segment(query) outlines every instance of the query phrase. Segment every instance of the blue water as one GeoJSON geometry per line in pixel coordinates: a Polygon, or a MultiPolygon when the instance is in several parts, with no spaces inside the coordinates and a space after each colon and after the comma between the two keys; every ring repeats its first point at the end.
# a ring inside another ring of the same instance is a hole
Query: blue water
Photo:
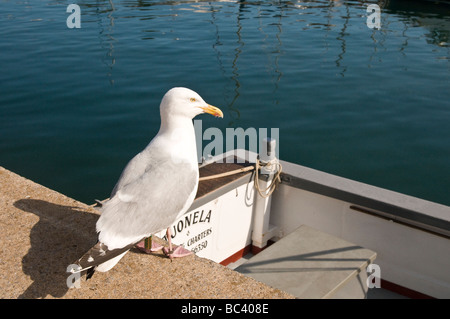
{"type": "Polygon", "coordinates": [[[381,29],[371,29],[366,25],[367,5],[377,1],[245,1],[209,2],[175,1],[37,1],[0,0],[0,165],[62,193],[88,203],[108,196],[125,164],[150,141],[159,129],[159,101],[170,87],[185,86],[195,90],[208,102],[221,108],[226,116],[222,121],[202,114],[203,129],[213,126],[225,131],[227,127],[279,128],[280,157],[285,160],[385,188],[449,205],[450,173],[450,5],[446,2],[393,0],[381,2],[381,29]],[[81,29],[68,29],[66,8],[72,2],[81,6],[81,29]]]}

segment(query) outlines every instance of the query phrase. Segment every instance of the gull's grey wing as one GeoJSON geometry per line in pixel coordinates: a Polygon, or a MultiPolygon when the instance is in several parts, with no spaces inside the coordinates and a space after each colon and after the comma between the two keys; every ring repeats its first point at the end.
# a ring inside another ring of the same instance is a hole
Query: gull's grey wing
{"type": "Polygon", "coordinates": [[[113,197],[103,205],[101,216],[97,223],[97,229],[100,233],[99,240],[112,248],[120,248],[131,243],[130,241],[137,240],[168,227],[175,221],[178,215],[183,208],[187,209],[186,205],[189,199],[193,200],[192,192],[196,192],[198,184],[198,169],[193,169],[191,165],[185,162],[177,163],[173,161],[161,160],[153,158],[145,158],[146,162],[145,169],[135,163],[130,162],[116,186],[113,197]],[[133,165],[139,168],[133,171],[133,165]]]}
{"type": "Polygon", "coordinates": [[[111,193],[110,198],[113,198],[117,191],[117,190],[135,180],[144,174],[146,170],[151,169],[153,161],[146,151],[144,150],[131,159],[126,166],[122,172],[117,183],[111,193]]]}

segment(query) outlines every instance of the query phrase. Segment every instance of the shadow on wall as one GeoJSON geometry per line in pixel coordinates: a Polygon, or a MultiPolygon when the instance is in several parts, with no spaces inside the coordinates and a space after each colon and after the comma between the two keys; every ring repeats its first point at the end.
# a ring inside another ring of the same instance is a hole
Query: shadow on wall
{"type": "Polygon", "coordinates": [[[67,267],[76,260],[91,247],[96,243],[97,237],[95,229],[95,224],[99,215],[87,212],[77,206],[66,206],[54,204],[46,201],[33,199],[20,199],[13,204],[24,212],[33,213],[39,217],[39,221],[30,231],[30,248],[27,254],[23,257],[22,262],[23,273],[29,276],[34,282],[17,298],[44,298],[48,295],[55,297],[62,297],[67,293],[68,289],[66,282],[68,275],[66,271],[67,267]]]}

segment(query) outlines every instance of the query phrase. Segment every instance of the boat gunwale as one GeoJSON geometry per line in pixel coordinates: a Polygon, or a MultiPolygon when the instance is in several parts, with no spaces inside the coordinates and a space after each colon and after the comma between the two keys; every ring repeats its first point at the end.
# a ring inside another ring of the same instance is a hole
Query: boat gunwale
{"type": "MultiPolygon", "coordinates": [[[[281,185],[289,186],[346,202],[352,210],[385,219],[450,239],[450,207],[437,203],[353,180],[310,168],[280,159],[283,169],[281,175],[281,185]]],[[[191,208],[196,208],[217,197],[217,191],[224,193],[253,180],[254,174],[247,172],[228,184],[213,191],[200,198],[196,199],[191,208]]],[[[224,162],[231,156],[251,163],[256,161],[257,154],[248,150],[236,149],[212,157],[200,167],[216,162],[224,162]]],[[[268,179],[266,175],[259,175],[260,180],[268,179]]]]}
{"type": "Polygon", "coordinates": [[[350,204],[349,208],[356,211],[385,219],[441,236],[450,240],[450,207],[415,197],[392,191],[327,173],[280,160],[283,167],[283,171],[281,175],[281,184],[300,189],[346,202],[350,204]]]}

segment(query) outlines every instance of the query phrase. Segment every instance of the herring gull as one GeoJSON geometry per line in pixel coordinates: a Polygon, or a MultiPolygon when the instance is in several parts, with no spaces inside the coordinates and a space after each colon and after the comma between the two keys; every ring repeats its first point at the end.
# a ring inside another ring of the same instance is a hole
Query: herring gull
{"type": "MultiPolygon", "coordinates": [[[[199,177],[195,134],[192,119],[202,113],[208,113],[218,117],[223,117],[222,110],[208,104],[195,92],[186,88],[173,88],[164,95],[160,105],[161,126],[159,131],[144,150],[135,156],[126,166],[112,192],[109,200],[103,203],[101,210],[101,215],[95,227],[98,233],[98,242],[75,263],[78,269],[71,272],[79,272],[87,270],[87,278],[91,277],[95,270],[102,272],[107,271],[114,267],[125,254],[134,246],[153,234],[166,229],[169,248],[164,248],[164,252],[172,259],[177,252],[172,249],[170,230],[170,226],[189,209],[197,192],[199,177]]],[[[178,247],[180,256],[189,251],[178,247]]]]}

